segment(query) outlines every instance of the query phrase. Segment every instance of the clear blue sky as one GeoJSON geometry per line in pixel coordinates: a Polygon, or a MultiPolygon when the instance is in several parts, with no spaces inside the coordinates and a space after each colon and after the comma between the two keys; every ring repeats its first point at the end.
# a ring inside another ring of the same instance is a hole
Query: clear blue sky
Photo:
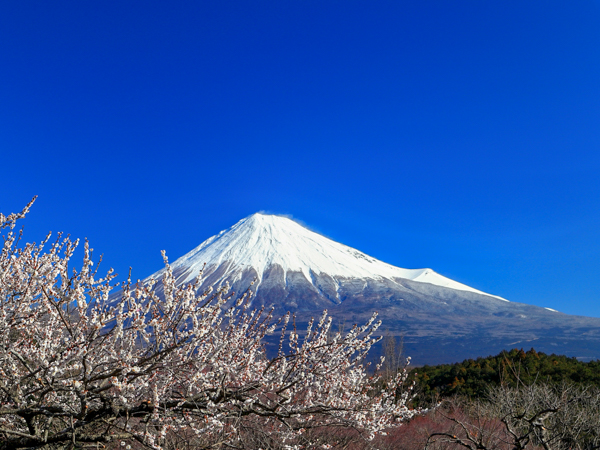
{"type": "Polygon", "coordinates": [[[210,236],[257,210],[290,214],[325,235],[402,268],[430,267],[448,277],[511,300],[551,307],[567,313],[600,316],[600,180],[600,1],[299,1],[102,1],[18,1],[0,3],[0,212],[19,210],[35,193],[40,197],[25,224],[27,240],[37,240],[49,229],[89,238],[97,253],[105,253],[105,266],[142,278],[161,268],[161,248],[174,260],[210,236]]]}

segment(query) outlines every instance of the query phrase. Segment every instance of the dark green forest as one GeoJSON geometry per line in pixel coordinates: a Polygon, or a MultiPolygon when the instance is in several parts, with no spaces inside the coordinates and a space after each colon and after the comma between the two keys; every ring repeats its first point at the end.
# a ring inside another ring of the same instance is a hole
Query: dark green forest
{"type": "Polygon", "coordinates": [[[498,355],[465,360],[459,363],[432,366],[426,365],[412,370],[410,376],[411,380],[416,380],[417,387],[421,398],[447,397],[457,395],[465,396],[471,398],[484,398],[490,387],[502,385],[516,387],[519,383],[529,385],[542,382],[552,384],[556,383],[569,382],[579,385],[593,386],[600,387],[600,361],[583,362],[571,357],[536,352],[533,348],[528,351],[521,349],[514,349],[502,352],[498,355]]]}

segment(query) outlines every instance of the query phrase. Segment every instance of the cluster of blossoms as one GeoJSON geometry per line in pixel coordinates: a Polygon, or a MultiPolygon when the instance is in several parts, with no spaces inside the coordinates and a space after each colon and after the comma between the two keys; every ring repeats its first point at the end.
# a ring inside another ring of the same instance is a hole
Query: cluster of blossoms
{"type": "Polygon", "coordinates": [[[20,214],[0,215],[4,241],[0,256],[0,449],[34,448],[52,444],[72,443],[79,445],[112,442],[162,448],[171,434],[181,433],[217,439],[221,442],[234,441],[246,418],[259,421],[262,429],[292,446],[311,446],[304,439],[306,429],[325,426],[350,426],[369,436],[416,414],[406,406],[408,390],[400,391],[407,374],[401,372],[382,389],[377,377],[369,376],[364,359],[377,338],[372,335],[379,325],[374,319],[345,333],[331,333],[331,319],[326,312],[300,336],[288,315],[275,322],[269,311],[249,309],[250,291],[236,298],[224,287],[199,293],[200,280],[179,288],[167,260],[161,284],[127,282],[111,295],[113,272],[97,278],[98,266],[86,241],[81,270],[70,270],[68,266],[78,242],[60,238],[51,244],[49,237],[39,244],[18,245],[20,234],[15,232],[15,223],[27,213],[31,203],[20,214]],[[273,332],[282,332],[278,355],[271,360],[265,356],[263,338],[273,332]]]}

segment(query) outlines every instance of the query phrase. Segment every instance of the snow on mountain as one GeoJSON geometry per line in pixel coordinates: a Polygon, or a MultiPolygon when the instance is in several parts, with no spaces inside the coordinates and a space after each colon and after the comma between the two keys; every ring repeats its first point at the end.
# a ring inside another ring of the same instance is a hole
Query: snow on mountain
{"type": "MultiPolygon", "coordinates": [[[[244,270],[252,268],[258,273],[258,287],[262,280],[262,276],[271,266],[280,266],[285,274],[291,272],[301,272],[309,282],[313,283],[314,278],[311,274],[325,274],[335,279],[368,279],[381,280],[386,279],[394,281],[400,278],[443,287],[491,296],[506,301],[500,297],[490,295],[443,276],[430,269],[404,269],[387,264],[350,247],[333,241],[306,228],[286,217],[256,213],[240,221],[230,228],[208,239],[172,264],[173,271],[185,273],[185,277],[178,282],[188,282],[194,279],[206,265],[206,269],[228,264],[227,274],[236,273],[240,276],[244,270]]],[[[150,276],[157,279],[160,272],[150,276]]]]}

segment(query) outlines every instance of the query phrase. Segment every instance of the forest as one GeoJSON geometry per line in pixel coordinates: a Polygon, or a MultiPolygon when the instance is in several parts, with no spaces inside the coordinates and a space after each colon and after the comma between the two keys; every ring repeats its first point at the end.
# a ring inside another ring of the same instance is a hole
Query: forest
{"type": "Polygon", "coordinates": [[[485,398],[490,389],[503,385],[514,387],[523,384],[527,385],[545,383],[554,385],[567,382],[574,385],[600,387],[600,361],[583,362],[573,357],[537,352],[532,348],[527,351],[515,348],[509,351],[504,351],[494,356],[469,359],[453,364],[427,365],[411,370],[410,379],[416,381],[421,401],[433,398],[446,398],[459,395],[471,398],[485,398]]]}

